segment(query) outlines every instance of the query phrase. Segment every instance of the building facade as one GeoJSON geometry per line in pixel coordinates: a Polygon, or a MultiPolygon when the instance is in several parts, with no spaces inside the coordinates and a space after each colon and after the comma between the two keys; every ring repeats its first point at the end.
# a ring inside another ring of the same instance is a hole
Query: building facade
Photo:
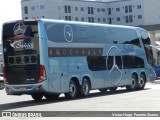
{"type": "MultiPolygon", "coordinates": [[[[156,45],[155,42],[159,37],[159,42],[160,40],[160,28],[157,27],[160,26],[160,0],[21,0],[22,14],[22,18],[25,19],[45,18],[50,19],[64,20],[73,21],[78,21],[95,23],[110,24],[121,25],[140,26],[148,31],[150,34],[151,41],[153,45],[156,45]]],[[[156,53],[154,53],[154,56],[156,56],[156,53]]]]}
{"type": "Polygon", "coordinates": [[[160,0],[119,0],[115,1],[101,0],[96,1],[82,0],[23,0],[21,1],[22,11],[22,18],[24,19],[45,18],[62,20],[75,21],[89,22],[98,23],[110,24],[131,25],[137,26],[141,25],[145,25],[160,24],[160,0]]]}

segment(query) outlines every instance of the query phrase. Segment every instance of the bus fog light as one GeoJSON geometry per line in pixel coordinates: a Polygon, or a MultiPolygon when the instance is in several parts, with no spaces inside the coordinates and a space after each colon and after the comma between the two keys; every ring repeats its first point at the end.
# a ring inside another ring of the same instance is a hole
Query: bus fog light
{"type": "Polygon", "coordinates": [[[42,89],[42,85],[40,85],[39,84],[38,89],[42,89]]]}
{"type": "Polygon", "coordinates": [[[44,81],[45,79],[46,81],[46,77],[45,76],[41,76],[40,79],[44,81]]]}

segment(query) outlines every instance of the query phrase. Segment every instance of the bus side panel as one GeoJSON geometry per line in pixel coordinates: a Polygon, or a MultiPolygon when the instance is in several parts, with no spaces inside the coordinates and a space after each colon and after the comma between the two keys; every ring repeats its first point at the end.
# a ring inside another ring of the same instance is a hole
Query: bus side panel
{"type": "Polygon", "coordinates": [[[39,35],[39,40],[40,54],[40,64],[43,65],[44,65],[47,77],[47,81],[46,79],[47,83],[47,87],[45,84],[45,88],[48,88],[47,91],[46,91],[47,93],[49,88],[48,87],[48,82],[49,76],[48,78],[49,68],[49,63],[48,59],[45,58],[48,58],[48,53],[47,55],[48,51],[47,37],[45,33],[46,33],[45,30],[44,26],[44,22],[40,20],[38,22],[38,29],[40,34],[39,35]]]}
{"type": "Polygon", "coordinates": [[[49,69],[48,78],[48,82],[49,92],[56,93],[60,93],[61,92],[60,87],[60,77],[61,79],[60,71],[60,67],[59,63],[60,65],[59,60],[61,58],[56,57],[58,58],[49,58],[49,69]]]}
{"type": "Polygon", "coordinates": [[[68,78],[69,74],[69,67],[68,69],[69,63],[69,58],[67,57],[60,57],[60,72],[61,70],[60,77],[60,83],[61,93],[64,93],[69,91],[69,76],[68,78]]]}

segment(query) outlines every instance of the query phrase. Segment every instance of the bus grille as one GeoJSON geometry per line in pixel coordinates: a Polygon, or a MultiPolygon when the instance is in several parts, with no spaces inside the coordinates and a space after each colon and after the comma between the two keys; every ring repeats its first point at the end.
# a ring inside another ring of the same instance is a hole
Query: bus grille
{"type": "Polygon", "coordinates": [[[13,66],[18,65],[26,65],[37,64],[38,60],[37,62],[37,55],[35,54],[31,54],[33,55],[21,55],[9,56],[8,58],[8,62],[9,66],[12,66],[15,65],[13,66]]]}

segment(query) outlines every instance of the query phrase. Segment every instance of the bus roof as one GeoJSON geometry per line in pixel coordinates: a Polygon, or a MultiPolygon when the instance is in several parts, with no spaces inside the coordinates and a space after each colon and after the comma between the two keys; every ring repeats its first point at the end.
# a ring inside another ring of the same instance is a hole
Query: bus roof
{"type": "Polygon", "coordinates": [[[108,24],[96,23],[81,22],[79,21],[68,21],[62,20],[48,19],[29,19],[25,20],[17,20],[5,22],[4,24],[6,24],[18,22],[32,21],[36,21],[39,22],[37,21],[48,22],[60,23],[69,24],[75,24],[82,25],[97,26],[110,27],[117,28],[121,28],[130,29],[137,30],[138,29],[145,30],[145,29],[138,27],[133,26],[119,25],[108,24]]]}
{"type": "Polygon", "coordinates": [[[39,19],[39,21],[50,22],[62,23],[75,24],[83,25],[96,26],[112,27],[119,28],[134,29],[132,30],[143,29],[138,27],[133,26],[119,25],[108,24],[96,23],[81,22],[77,21],[69,21],[61,20],[47,19],[39,19]]]}

